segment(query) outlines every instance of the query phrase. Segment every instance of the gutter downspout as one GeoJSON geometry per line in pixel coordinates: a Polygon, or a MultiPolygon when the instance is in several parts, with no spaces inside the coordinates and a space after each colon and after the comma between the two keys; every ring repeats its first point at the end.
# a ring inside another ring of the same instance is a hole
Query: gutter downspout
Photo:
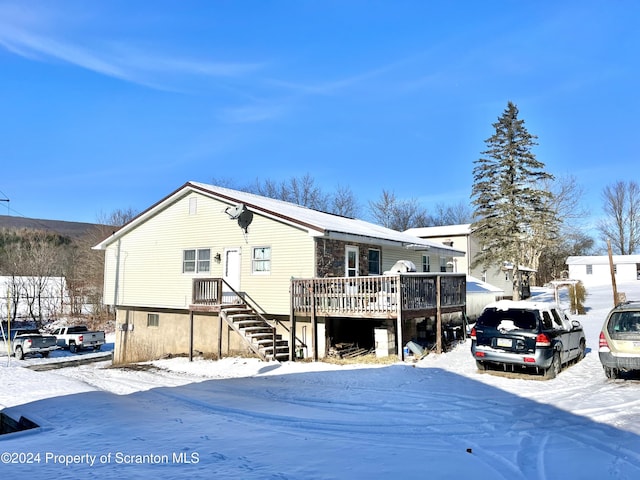
{"type": "Polygon", "coordinates": [[[114,308],[117,307],[118,302],[119,288],[120,265],[121,251],[121,239],[119,239],[117,244],[116,261],[115,279],[114,292],[114,308]]]}

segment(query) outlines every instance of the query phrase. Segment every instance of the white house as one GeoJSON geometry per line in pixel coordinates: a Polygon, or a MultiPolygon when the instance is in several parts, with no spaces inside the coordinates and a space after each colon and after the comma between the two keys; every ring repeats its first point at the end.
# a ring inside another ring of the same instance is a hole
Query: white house
{"type": "MultiPolygon", "coordinates": [[[[582,281],[585,286],[602,285],[611,284],[611,269],[608,255],[601,255],[599,256],[571,256],[567,258],[568,274],[569,278],[582,281]]],[[[623,282],[640,281],[640,255],[612,255],[616,283],[623,282]]]]}
{"type": "MultiPolygon", "coordinates": [[[[464,252],[464,257],[451,257],[441,256],[437,265],[428,265],[429,259],[424,259],[422,266],[424,271],[448,271],[465,273],[495,287],[499,296],[508,298],[513,295],[512,265],[505,263],[486,268],[481,265],[473,266],[473,260],[482,247],[477,238],[471,231],[471,224],[459,224],[459,225],[413,228],[404,232],[425,239],[439,243],[464,252]]],[[[519,271],[526,274],[534,271],[524,266],[520,266],[519,271]]]]}
{"type": "Polygon", "coordinates": [[[435,263],[441,258],[454,259],[463,253],[449,246],[359,220],[333,215],[285,202],[243,192],[190,181],[162,199],[93,248],[105,250],[105,302],[115,307],[117,326],[114,361],[118,363],[200,351],[207,354],[253,353],[267,359],[300,356],[322,357],[333,343],[356,342],[367,350],[384,341],[387,353],[401,355],[403,343],[419,334],[427,319],[449,313],[464,312],[466,276],[439,270],[432,274],[393,271],[396,264],[404,260],[406,264],[435,263]]]}

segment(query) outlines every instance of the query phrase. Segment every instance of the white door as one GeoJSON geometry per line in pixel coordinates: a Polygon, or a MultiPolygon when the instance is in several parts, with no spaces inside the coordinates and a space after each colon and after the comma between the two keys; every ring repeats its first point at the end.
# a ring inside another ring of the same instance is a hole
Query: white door
{"type": "Polygon", "coordinates": [[[223,278],[227,284],[223,284],[223,303],[237,303],[241,300],[229,287],[233,288],[236,292],[240,291],[241,256],[240,248],[227,248],[224,252],[223,278]]]}
{"type": "Polygon", "coordinates": [[[348,245],[346,248],[345,255],[346,259],[345,264],[345,277],[351,277],[358,276],[359,268],[359,254],[357,246],[352,246],[348,245]]]}

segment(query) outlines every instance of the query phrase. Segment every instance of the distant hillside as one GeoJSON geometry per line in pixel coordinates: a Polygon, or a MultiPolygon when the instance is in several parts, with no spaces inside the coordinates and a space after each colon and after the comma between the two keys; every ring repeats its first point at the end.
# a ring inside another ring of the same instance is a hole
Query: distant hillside
{"type": "Polygon", "coordinates": [[[100,225],[97,224],[54,220],[35,219],[11,216],[4,215],[0,215],[0,229],[29,229],[50,231],[72,239],[77,239],[82,237],[89,231],[100,225]]]}

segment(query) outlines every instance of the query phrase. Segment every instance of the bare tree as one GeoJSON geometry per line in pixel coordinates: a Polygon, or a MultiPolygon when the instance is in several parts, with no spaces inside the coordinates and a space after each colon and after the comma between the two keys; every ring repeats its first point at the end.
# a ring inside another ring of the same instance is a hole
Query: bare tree
{"type": "Polygon", "coordinates": [[[287,180],[279,182],[268,180],[261,181],[256,179],[255,183],[244,190],[271,198],[277,199],[318,210],[327,211],[329,206],[329,196],[323,192],[315,183],[314,179],[308,174],[306,174],[301,178],[293,177],[287,180]]]}
{"type": "Polygon", "coordinates": [[[99,214],[96,226],[78,241],[75,248],[65,261],[65,274],[69,291],[72,314],[77,315],[82,314],[84,305],[89,303],[93,316],[100,317],[110,312],[104,311],[103,296],[103,284],[104,252],[95,251],[91,248],[109,236],[116,230],[130,221],[137,215],[137,211],[132,208],[117,209],[109,214],[99,214]]]}
{"type": "Polygon", "coordinates": [[[414,198],[406,200],[400,200],[396,198],[395,193],[383,189],[380,198],[377,202],[369,201],[369,205],[370,211],[375,223],[394,230],[403,231],[410,228],[421,227],[429,224],[429,217],[426,210],[419,205],[418,201],[414,198]]]}
{"type": "Polygon", "coordinates": [[[603,241],[609,240],[615,253],[622,255],[630,255],[635,253],[640,246],[640,186],[634,181],[619,181],[605,187],[602,194],[604,203],[602,207],[607,217],[600,221],[597,227],[603,241]]]}
{"type": "Polygon", "coordinates": [[[469,205],[463,202],[459,202],[458,204],[448,205],[441,203],[436,204],[434,214],[430,216],[429,224],[423,226],[436,226],[457,225],[471,223],[473,220],[473,212],[469,205]]]}
{"type": "Polygon", "coordinates": [[[62,310],[62,300],[65,292],[56,289],[52,279],[56,277],[61,277],[63,269],[61,259],[70,245],[70,239],[44,231],[24,230],[15,233],[15,240],[5,244],[3,251],[3,271],[11,277],[11,296],[12,318],[17,315],[19,307],[26,307],[26,313],[36,324],[38,328],[42,327],[45,320],[56,317],[62,310]]]}
{"type": "Polygon", "coordinates": [[[359,213],[359,205],[352,191],[349,187],[341,186],[339,184],[331,201],[332,208],[331,209],[331,213],[351,218],[356,218],[359,213]]]}
{"type": "Polygon", "coordinates": [[[233,187],[233,181],[223,179],[219,180],[221,185],[264,196],[285,201],[317,210],[353,218],[359,213],[359,206],[352,191],[348,187],[338,186],[334,194],[325,193],[308,173],[301,177],[293,177],[287,180],[278,182],[270,179],[262,180],[256,179],[254,183],[246,187],[233,187]]]}
{"type": "Polygon", "coordinates": [[[588,217],[588,212],[582,203],[584,191],[577,181],[576,176],[566,175],[552,179],[548,179],[543,182],[543,189],[552,194],[545,198],[545,209],[554,212],[560,223],[558,229],[559,235],[548,236],[543,230],[545,226],[543,222],[537,221],[532,221],[532,227],[536,240],[527,245],[526,257],[529,264],[537,272],[535,276],[536,283],[543,283],[560,277],[566,268],[566,258],[571,255],[585,255],[592,252],[594,241],[584,231],[583,221],[588,217]]]}

